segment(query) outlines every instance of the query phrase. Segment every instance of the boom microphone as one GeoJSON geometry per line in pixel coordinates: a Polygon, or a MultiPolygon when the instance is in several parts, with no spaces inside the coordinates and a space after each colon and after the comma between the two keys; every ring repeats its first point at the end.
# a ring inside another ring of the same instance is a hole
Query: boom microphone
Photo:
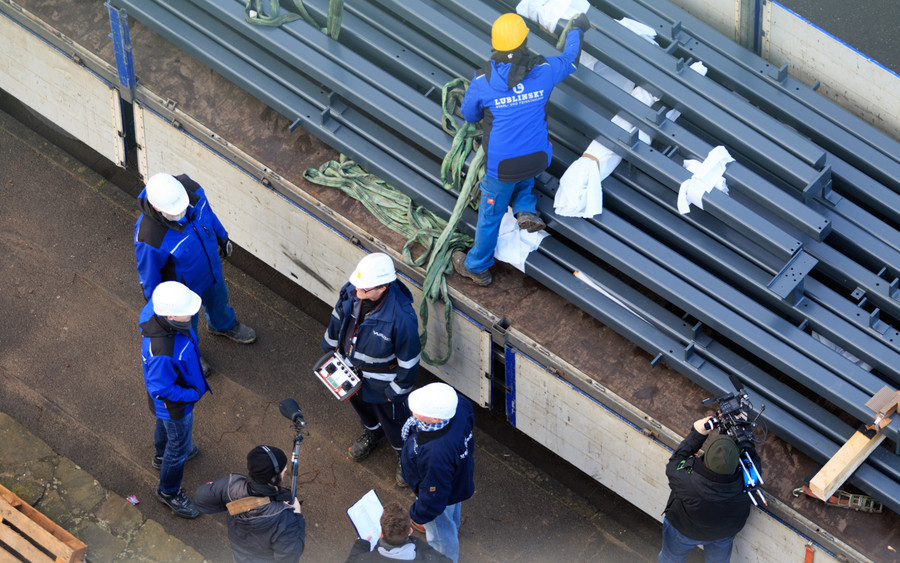
{"type": "Polygon", "coordinates": [[[286,398],[279,403],[279,410],[282,415],[295,423],[304,423],[304,417],[297,402],[292,398],[286,398]]]}

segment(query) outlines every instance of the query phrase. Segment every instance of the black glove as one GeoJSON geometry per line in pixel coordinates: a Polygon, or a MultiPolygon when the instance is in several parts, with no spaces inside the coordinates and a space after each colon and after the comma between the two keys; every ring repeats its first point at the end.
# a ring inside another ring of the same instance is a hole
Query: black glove
{"type": "Polygon", "coordinates": [[[233,246],[230,240],[226,238],[219,241],[219,254],[221,258],[229,258],[232,254],[233,250],[233,246]]]}
{"type": "Polygon", "coordinates": [[[590,22],[584,13],[579,13],[572,21],[572,29],[581,29],[584,33],[591,28],[590,22]]]}

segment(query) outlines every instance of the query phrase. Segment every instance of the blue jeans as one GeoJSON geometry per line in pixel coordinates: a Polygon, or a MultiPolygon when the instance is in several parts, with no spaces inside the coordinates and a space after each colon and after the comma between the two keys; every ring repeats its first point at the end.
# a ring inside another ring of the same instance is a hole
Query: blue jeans
{"type": "MultiPolygon", "coordinates": [[[[202,304],[205,311],[205,318],[210,329],[217,331],[227,331],[234,327],[236,323],[236,316],[233,308],[229,306],[229,297],[226,284],[224,280],[213,285],[199,294],[202,300],[202,304]]],[[[191,322],[195,332],[197,331],[199,315],[193,315],[191,322]]]]}
{"type": "Polygon", "coordinates": [[[181,489],[184,463],[192,447],[192,430],[193,416],[192,411],[179,420],[172,420],[156,419],[155,436],[155,455],[162,458],[160,474],[159,490],[166,494],[175,494],[181,489]]]}
{"type": "Polygon", "coordinates": [[[501,220],[510,205],[514,214],[521,212],[536,213],[536,198],[533,193],[534,178],[513,182],[504,182],[485,176],[480,184],[481,198],[477,221],[474,245],[468,253],[465,263],[467,269],[475,273],[481,273],[493,265],[495,248],[496,248],[501,220]]]}
{"type": "Polygon", "coordinates": [[[424,524],[426,532],[426,542],[436,550],[456,563],[459,557],[459,550],[458,529],[460,525],[461,503],[448,505],[442,513],[429,523],[424,524]]]}
{"type": "Polygon", "coordinates": [[[689,552],[698,546],[703,546],[706,563],[729,563],[731,556],[732,546],[735,536],[731,536],[727,538],[705,542],[691,539],[683,535],[670,524],[668,520],[664,518],[663,525],[663,535],[662,548],[658,556],[658,563],[680,563],[685,561],[689,552]]]}

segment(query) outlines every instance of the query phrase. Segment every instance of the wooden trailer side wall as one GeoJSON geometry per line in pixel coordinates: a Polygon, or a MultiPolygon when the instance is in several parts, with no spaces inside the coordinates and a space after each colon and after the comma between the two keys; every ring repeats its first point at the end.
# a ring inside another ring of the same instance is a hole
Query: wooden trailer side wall
{"type": "MultiPolygon", "coordinates": [[[[900,76],[871,58],[774,0],[761,2],[758,11],[754,0],[669,0],[674,4],[708,24],[727,37],[747,45],[753,44],[753,38],[749,36],[754,30],[752,18],[759,16],[758,30],[762,33],[758,40],[761,56],[777,67],[787,63],[789,74],[809,86],[819,82],[818,92],[896,139],[900,139],[900,98],[896,94],[900,84],[900,76]],[[746,37],[742,37],[742,11],[744,15],[743,27],[746,37]]],[[[846,9],[857,9],[848,3],[846,9]]]]}
{"type": "MultiPolygon", "coordinates": [[[[896,94],[900,86],[900,76],[777,2],[765,2],[762,13],[762,56],[777,67],[787,63],[790,75],[808,85],[820,82],[819,92],[896,139],[900,139],[900,98],[896,94]]],[[[851,4],[847,4],[847,9],[858,9],[851,4]]]]}
{"type": "Polygon", "coordinates": [[[741,8],[742,0],[668,0],[673,4],[688,12],[714,28],[721,33],[735,41],[740,41],[739,33],[741,21],[741,8]]]}
{"type": "Polygon", "coordinates": [[[0,87],[73,137],[83,142],[112,162],[124,167],[125,162],[120,97],[116,88],[64,54],[52,48],[39,37],[7,17],[0,15],[0,87]]]}

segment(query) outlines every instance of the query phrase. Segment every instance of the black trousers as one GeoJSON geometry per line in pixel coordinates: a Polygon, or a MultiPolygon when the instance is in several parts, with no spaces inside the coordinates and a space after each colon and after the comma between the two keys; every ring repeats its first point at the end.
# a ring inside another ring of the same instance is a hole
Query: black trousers
{"type": "Polygon", "coordinates": [[[373,431],[379,438],[386,435],[392,447],[399,452],[402,448],[401,430],[407,419],[411,416],[405,396],[392,402],[380,403],[372,403],[366,402],[360,397],[361,393],[357,393],[348,400],[359,415],[362,426],[368,430],[373,431]]]}

